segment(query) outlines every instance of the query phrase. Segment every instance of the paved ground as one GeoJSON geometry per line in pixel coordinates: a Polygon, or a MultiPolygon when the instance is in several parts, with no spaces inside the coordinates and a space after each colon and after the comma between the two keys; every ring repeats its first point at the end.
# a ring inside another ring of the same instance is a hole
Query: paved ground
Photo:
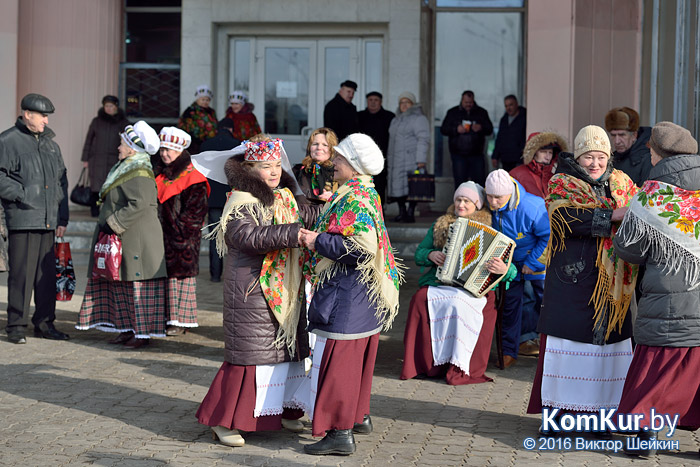
{"type": "MultiPolygon", "coordinates": [[[[78,292],[71,302],[59,304],[57,327],[72,334],[70,342],[56,342],[29,337],[27,345],[14,345],[0,338],[0,465],[26,466],[87,464],[103,466],[210,465],[289,466],[306,465],[380,465],[386,463],[409,465],[628,465],[700,465],[698,434],[679,432],[674,437],[680,441],[680,451],[662,454],[649,460],[633,460],[620,453],[580,450],[528,451],[523,448],[523,439],[536,435],[539,417],[524,414],[537,360],[523,356],[514,367],[504,371],[490,368],[488,374],[496,380],[492,383],[454,387],[437,380],[399,380],[404,320],[400,318],[391,332],[382,337],[373,387],[372,410],[375,432],[368,436],[357,436],[358,451],[351,457],[317,457],[304,455],[302,446],[312,440],[309,429],[300,435],[285,431],[247,434],[245,448],[230,448],[212,441],[208,428],[198,424],[193,416],[222,360],[221,285],[209,282],[207,273],[199,277],[200,327],[182,337],[155,340],[152,346],[135,351],[106,344],[108,335],[97,331],[79,332],[73,329],[85,284],[85,267],[79,268],[78,292]]],[[[402,292],[402,317],[417,286],[417,272],[414,267],[402,292]]],[[[0,275],[1,328],[5,329],[6,274],[0,275]]]]}

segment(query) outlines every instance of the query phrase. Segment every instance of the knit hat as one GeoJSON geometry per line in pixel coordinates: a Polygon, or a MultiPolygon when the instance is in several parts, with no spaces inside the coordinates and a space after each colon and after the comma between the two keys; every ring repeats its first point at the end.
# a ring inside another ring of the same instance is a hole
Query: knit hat
{"type": "Polygon", "coordinates": [[[502,169],[497,169],[489,174],[486,180],[485,186],[485,190],[488,195],[497,196],[511,195],[513,191],[513,181],[508,172],[502,169]]]}
{"type": "Polygon", "coordinates": [[[381,151],[372,138],[365,134],[359,133],[355,133],[348,136],[333,148],[337,152],[342,155],[357,172],[364,175],[378,175],[384,168],[384,158],[381,151]]]}
{"type": "Polygon", "coordinates": [[[169,148],[181,152],[190,146],[191,140],[191,136],[181,129],[174,127],[163,127],[159,135],[161,148],[169,148]]]}
{"type": "Polygon", "coordinates": [[[138,152],[145,152],[151,155],[155,154],[158,152],[160,145],[160,140],[158,135],[153,128],[148,125],[145,121],[139,121],[132,125],[126,125],[124,132],[120,133],[122,140],[132,149],[138,152]]]}
{"type": "Polygon", "coordinates": [[[413,93],[409,92],[404,92],[399,95],[398,101],[400,102],[404,98],[409,100],[414,104],[418,103],[416,97],[413,93]]]}
{"type": "Polygon", "coordinates": [[[197,99],[201,97],[208,97],[211,99],[213,98],[213,94],[211,90],[208,86],[204,85],[200,85],[202,86],[198,86],[194,95],[196,100],[197,99]]]}
{"type": "Polygon", "coordinates": [[[229,97],[229,100],[230,104],[238,103],[243,104],[247,103],[248,98],[247,94],[243,91],[239,90],[235,90],[229,97]]]}
{"type": "Polygon", "coordinates": [[[663,158],[679,154],[698,154],[698,143],[687,129],[673,123],[664,121],[656,124],[652,129],[650,138],[648,144],[659,156],[663,158]]]}
{"type": "Polygon", "coordinates": [[[611,146],[609,138],[606,132],[601,127],[594,125],[589,125],[582,128],[578,133],[574,142],[574,156],[576,160],[582,155],[591,151],[599,151],[611,156],[611,146]]]}
{"type": "Polygon", "coordinates": [[[460,184],[455,192],[453,197],[453,201],[456,202],[458,197],[463,197],[468,199],[473,202],[476,206],[477,210],[481,209],[484,203],[485,195],[484,190],[481,186],[474,182],[470,181],[460,184]]]}
{"type": "Polygon", "coordinates": [[[616,130],[623,130],[632,132],[636,132],[639,128],[639,116],[636,111],[628,107],[620,107],[609,110],[605,117],[605,127],[608,132],[616,130]]]}
{"type": "Polygon", "coordinates": [[[282,152],[282,144],[283,140],[277,138],[271,140],[255,142],[245,141],[243,143],[246,147],[244,159],[245,161],[254,162],[261,162],[278,161],[282,159],[281,150],[282,152]]]}

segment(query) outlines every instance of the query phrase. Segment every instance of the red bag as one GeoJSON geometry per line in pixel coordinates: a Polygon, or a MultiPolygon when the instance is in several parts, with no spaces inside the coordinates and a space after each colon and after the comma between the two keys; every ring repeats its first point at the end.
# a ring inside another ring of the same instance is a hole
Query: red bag
{"type": "Polygon", "coordinates": [[[118,281],[120,274],[120,267],[122,259],[122,244],[120,238],[115,234],[107,234],[100,232],[98,236],[98,240],[94,248],[94,261],[92,271],[92,278],[114,281],[118,281]]]}
{"type": "Polygon", "coordinates": [[[55,243],[54,249],[56,266],[56,301],[70,301],[74,293],[76,284],[76,277],[72,261],[72,257],[69,243],[59,239],[60,241],[55,243]]]}

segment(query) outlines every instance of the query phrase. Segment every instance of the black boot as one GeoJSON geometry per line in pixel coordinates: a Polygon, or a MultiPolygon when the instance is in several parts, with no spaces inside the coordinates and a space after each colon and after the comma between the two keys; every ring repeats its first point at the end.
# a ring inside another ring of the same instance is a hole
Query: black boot
{"type": "Polygon", "coordinates": [[[345,455],[349,455],[355,452],[356,448],[355,442],[352,430],[348,429],[342,430],[334,430],[326,431],[326,436],[321,440],[315,443],[303,446],[305,453],[313,455],[326,455],[330,454],[345,455]]]}
{"type": "Polygon", "coordinates": [[[399,215],[394,218],[395,223],[396,222],[404,222],[407,216],[407,212],[404,198],[399,198],[397,201],[399,209],[399,215]]]}
{"type": "MultiPolygon", "coordinates": [[[[634,438],[628,438],[627,441],[623,447],[625,454],[632,456],[648,457],[656,455],[656,449],[645,449],[640,447],[639,449],[630,449],[636,447],[634,442],[634,438]]],[[[650,430],[648,431],[642,431],[637,434],[637,438],[641,441],[647,441],[653,438],[657,438],[658,432],[650,430]]]]}
{"type": "Polygon", "coordinates": [[[408,223],[414,223],[415,221],[415,213],[416,203],[414,202],[409,202],[408,209],[406,213],[406,216],[403,222],[408,223]]]}
{"type": "Polygon", "coordinates": [[[373,430],[373,426],[370,415],[365,415],[361,423],[355,423],[353,427],[353,432],[359,434],[370,434],[373,430]]]}

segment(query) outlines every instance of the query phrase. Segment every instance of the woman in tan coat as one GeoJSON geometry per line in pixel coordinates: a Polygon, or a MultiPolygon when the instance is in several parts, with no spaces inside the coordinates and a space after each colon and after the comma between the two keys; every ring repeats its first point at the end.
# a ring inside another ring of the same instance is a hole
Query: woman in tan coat
{"type": "Polygon", "coordinates": [[[101,208],[97,227],[93,237],[92,252],[101,232],[118,235],[122,243],[122,258],[118,281],[110,281],[93,277],[94,261],[90,260],[88,281],[76,328],[82,330],[93,328],[109,332],[121,332],[111,343],[136,348],[148,345],[150,336],[165,337],[165,280],[166,272],[162,231],[157,211],[157,190],[149,155],[157,152],[160,145],[159,137],[151,127],[141,120],[133,126],[129,125],[121,135],[122,142],[119,148],[119,161],[111,170],[100,191],[101,208]]]}

